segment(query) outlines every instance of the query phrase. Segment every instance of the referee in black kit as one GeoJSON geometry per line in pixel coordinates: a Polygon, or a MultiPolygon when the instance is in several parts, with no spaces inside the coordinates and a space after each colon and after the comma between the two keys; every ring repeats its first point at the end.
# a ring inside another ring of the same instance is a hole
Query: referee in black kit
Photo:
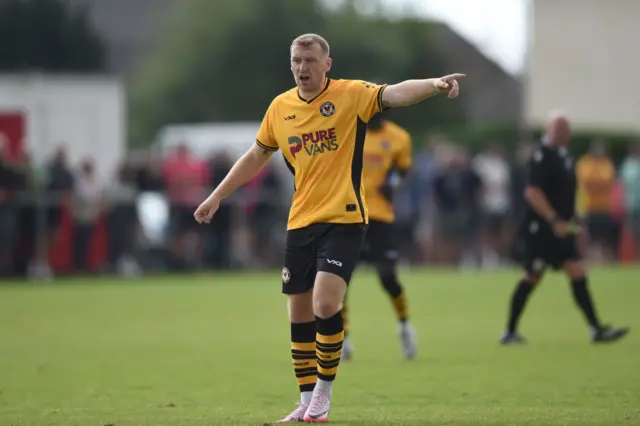
{"type": "Polygon", "coordinates": [[[543,140],[533,151],[529,164],[529,174],[525,194],[527,206],[520,237],[523,244],[523,261],[526,273],[517,285],[512,297],[507,328],[500,341],[502,345],[525,342],[517,330],[517,323],[529,297],[543,276],[548,266],[558,271],[561,267],[570,280],[573,294],[576,303],[583,313],[591,329],[591,338],[593,342],[615,342],[628,333],[629,328],[618,328],[602,325],[597,316],[587,284],[587,269],[578,249],[578,235],[581,231],[582,226],[576,218],[575,206],[576,194],[576,180],[573,160],[567,148],[571,137],[570,121],[563,115],[554,115],[548,122],[543,140]]]}

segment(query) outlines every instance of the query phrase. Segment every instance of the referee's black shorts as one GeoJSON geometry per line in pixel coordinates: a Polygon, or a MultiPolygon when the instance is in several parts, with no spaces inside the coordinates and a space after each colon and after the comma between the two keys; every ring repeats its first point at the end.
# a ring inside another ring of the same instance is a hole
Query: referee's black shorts
{"type": "Polygon", "coordinates": [[[394,265],[397,263],[398,255],[397,248],[395,242],[394,225],[390,222],[386,222],[370,220],[368,230],[365,238],[365,242],[361,256],[361,260],[375,264],[385,263],[394,265]]]}
{"type": "Polygon", "coordinates": [[[523,255],[522,259],[525,270],[531,275],[537,275],[543,273],[545,269],[551,267],[554,271],[561,268],[569,261],[580,261],[582,257],[579,250],[577,237],[574,235],[561,239],[556,237],[553,234],[541,233],[533,235],[529,234],[524,237],[523,246],[523,255]]]}
{"type": "Polygon", "coordinates": [[[367,229],[367,225],[362,223],[350,224],[318,223],[302,228],[287,231],[286,239],[284,267],[282,273],[282,293],[287,294],[299,294],[304,293],[313,288],[317,271],[329,272],[341,277],[349,284],[351,277],[359,259],[364,242],[367,229]]]}

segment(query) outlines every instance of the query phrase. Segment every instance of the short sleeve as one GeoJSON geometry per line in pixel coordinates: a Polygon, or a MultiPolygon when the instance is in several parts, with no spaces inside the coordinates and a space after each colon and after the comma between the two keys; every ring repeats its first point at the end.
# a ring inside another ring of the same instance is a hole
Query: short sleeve
{"type": "Polygon", "coordinates": [[[387,85],[380,85],[360,80],[352,80],[352,90],[357,101],[357,111],[358,115],[362,121],[367,122],[370,120],[373,115],[383,110],[382,101],[382,95],[387,85]]]}
{"type": "Polygon", "coordinates": [[[274,100],[269,107],[266,112],[264,116],[260,127],[257,134],[256,141],[257,145],[266,150],[274,152],[278,150],[278,144],[274,134],[273,127],[274,120],[275,100],[274,100]]]}
{"type": "Polygon", "coordinates": [[[544,150],[542,148],[538,148],[534,150],[529,161],[528,174],[528,179],[527,183],[529,186],[542,187],[546,183],[548,172],[548,167],[546,167],[547,161],[544,150]]]}
{"type": "Polygon", "coordinates": [[[408,133],[404,133],[401,137],[400,148],[397,153],[394,161],[396,169],[400,172],[403,173],[407,171],[411,168],[412,164],[412,141],[411,137],[408,133]]]}

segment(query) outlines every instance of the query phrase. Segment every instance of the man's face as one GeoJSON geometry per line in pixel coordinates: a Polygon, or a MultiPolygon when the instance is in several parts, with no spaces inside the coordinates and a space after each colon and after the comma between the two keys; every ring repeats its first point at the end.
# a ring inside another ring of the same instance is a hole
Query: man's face
{"type": "Polygon", "coordinates": [[[557,118],[550,122],[547,128],[547,136],[552,143],[557,146],[565,146],[569,145],[571,137],[571,127],[568,120],[564,118],[557,118]]]}
{"type": "Polygon", "coordinates": [[[320,91],[325,83],[325,76],[331,67],[331,58],[328,58],[317,43],[314,43],[309,46],[295,45],[291,47],[291,69],[297,86],[303,91],[309,93],[320,91]]]}

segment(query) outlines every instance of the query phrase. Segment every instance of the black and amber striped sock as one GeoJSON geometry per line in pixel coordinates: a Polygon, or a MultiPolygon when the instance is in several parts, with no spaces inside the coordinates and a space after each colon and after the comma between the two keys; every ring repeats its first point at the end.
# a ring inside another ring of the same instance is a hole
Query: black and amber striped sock
{"type": "Polygon", "coordinates": [[[317,325],[316,346],[318,375],[318,379],[327,382],[334,381],[340,361],[344,336],[342,312],[340,311],[333,316],[327,319],[316,317],[317,325]]]}
{"type": "Polygon", "coordinates": [[[300,392],[313,392],[317,379],[317,366],[316,343],[317,323],[315,321],[306,323],[291,323],[291,350],[295,374],[300,388],[300,392]]]}
{"type": "Polygon", "coordinates": [[[408,320],[408,305],[405,293],[402,286],[400,284],[396,273],[389,274],[380,275],[380,280],[384,288],[391,300],[398,320],[403,322],[408,320]]]}
{"type": "Polygon", "coordinates": [[[408,320],[408,305],[404,291],[395,297],[391,296],[392,303],[397,317],[399,321],[404,322],[408,320]]]}
{"type": "Polygon", "coordinates": [[[345,339],[348,336],[349,332],[349,304],[347,295],[345,295],[345,297],[343,301],[342,308],[341,312],[342,312],[343,325],[344,335],[345,339]]]}

